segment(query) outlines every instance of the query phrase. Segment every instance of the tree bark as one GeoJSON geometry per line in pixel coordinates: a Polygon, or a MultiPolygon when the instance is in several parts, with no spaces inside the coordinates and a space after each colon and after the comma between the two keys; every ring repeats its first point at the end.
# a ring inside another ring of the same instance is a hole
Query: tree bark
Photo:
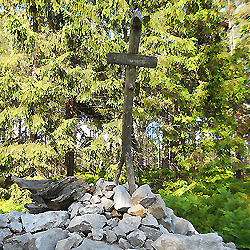
{"type": "MultiPolygon", "coordinates": [[[[75,168],[74,157],[75,159],[74,149],[73,147],[73,149],[69,149],[65,154],[65,162],[66,172],[66,176],[73,176],[74,174],[75,168]]],[[[73,98],[69,100],[68,98],[66,101],[66,110],[65,119],[70,119],[74,117],[75,115],[76,103],[74,99],[73,98]]],[[[69,134],[73,137],[74,137],[74,135],[75,131],[74,131],[69,134]]]]}

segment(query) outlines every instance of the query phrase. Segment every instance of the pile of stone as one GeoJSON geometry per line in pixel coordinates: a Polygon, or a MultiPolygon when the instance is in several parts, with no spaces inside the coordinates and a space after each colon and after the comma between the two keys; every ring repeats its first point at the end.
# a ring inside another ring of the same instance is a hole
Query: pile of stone
{"type": "Polygon", "coordinates": [[[9,250],[67,250],[71,249],[80,250],[94,250],[98,249],[107,250],[137,249],[144,250],[175,250],[179,249],[186,250],[231,250],[236,248],[233,243],[224,243],[222,238],[217,233],[199,234],[190,222],[175,215],[172,209],[166,207],[164,202],[159,194],[153,194],[148,184],[141,186],[130,196],[127,189],[127,185],[120,185],[100,179],[97,183],[93,192],[88,192],[81,196],[69,206],[67,211],[49,211],[37,214],[31,214],[27,212],[22,212],[12,211],[6,214],[0,215],[0,249],[9,250]]]}

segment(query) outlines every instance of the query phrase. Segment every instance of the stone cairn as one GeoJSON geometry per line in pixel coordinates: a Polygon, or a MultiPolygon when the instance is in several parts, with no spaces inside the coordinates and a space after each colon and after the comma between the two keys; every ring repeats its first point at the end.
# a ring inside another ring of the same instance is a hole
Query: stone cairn
{"type": "Polygon", "coordinates": [[[65,211],[48,211],[32,214],[27,211],[23,212],[12,211],[6,214],[0,215],[0,249],[7,250],[67,250],[71,249],[80,250],[120,250],[125,249],[130,250],[134,249],[147,250],[230,250],[236,249],[234,243],[224,243],[222,238],[217,233],[199,234],[190,222],[175,215],[172,209],[168,208],[159,194],[153,194],[148,184],[140,186],[131,196],[128,192],[128,185],[117,185],[113,182],[106,181],[103,179],[99,179],[95,187],[74,196],[75,198],[65,211]]]}

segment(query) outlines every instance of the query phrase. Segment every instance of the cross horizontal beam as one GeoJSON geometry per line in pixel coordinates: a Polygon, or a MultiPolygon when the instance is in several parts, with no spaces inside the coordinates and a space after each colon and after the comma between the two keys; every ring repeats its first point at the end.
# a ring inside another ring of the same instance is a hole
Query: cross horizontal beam
{"type": "Polygon", "coordinates": [[[107,62],[111,64],[126,65],[132,66],[136,66],[150,68],[155,68],[157,65],[158,58],[151,56],[140,55],[136,54],[124,53],[108,53],[107,56],[107,62]]]}

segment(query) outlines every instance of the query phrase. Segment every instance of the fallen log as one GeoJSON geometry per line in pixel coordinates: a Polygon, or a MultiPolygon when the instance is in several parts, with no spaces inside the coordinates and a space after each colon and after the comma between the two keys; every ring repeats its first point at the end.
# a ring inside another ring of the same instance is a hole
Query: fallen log
{"type": "Polygon", "coordinates": [[[29,211],[31,213],[35,214],[51,210],[67,210],[67,209],[71,203],[79,199],[84,195],[86,191],[90,191],[93,187],[87,183],[85,181],[83,178],[68,177],[60,181],[52,180],[27,180],[16,176],[12,176],[13,181],[16,182],[21,189],[28,189],[32,193],[30,196],[34,203],[28,203],[24,205],[29,211]]]}

